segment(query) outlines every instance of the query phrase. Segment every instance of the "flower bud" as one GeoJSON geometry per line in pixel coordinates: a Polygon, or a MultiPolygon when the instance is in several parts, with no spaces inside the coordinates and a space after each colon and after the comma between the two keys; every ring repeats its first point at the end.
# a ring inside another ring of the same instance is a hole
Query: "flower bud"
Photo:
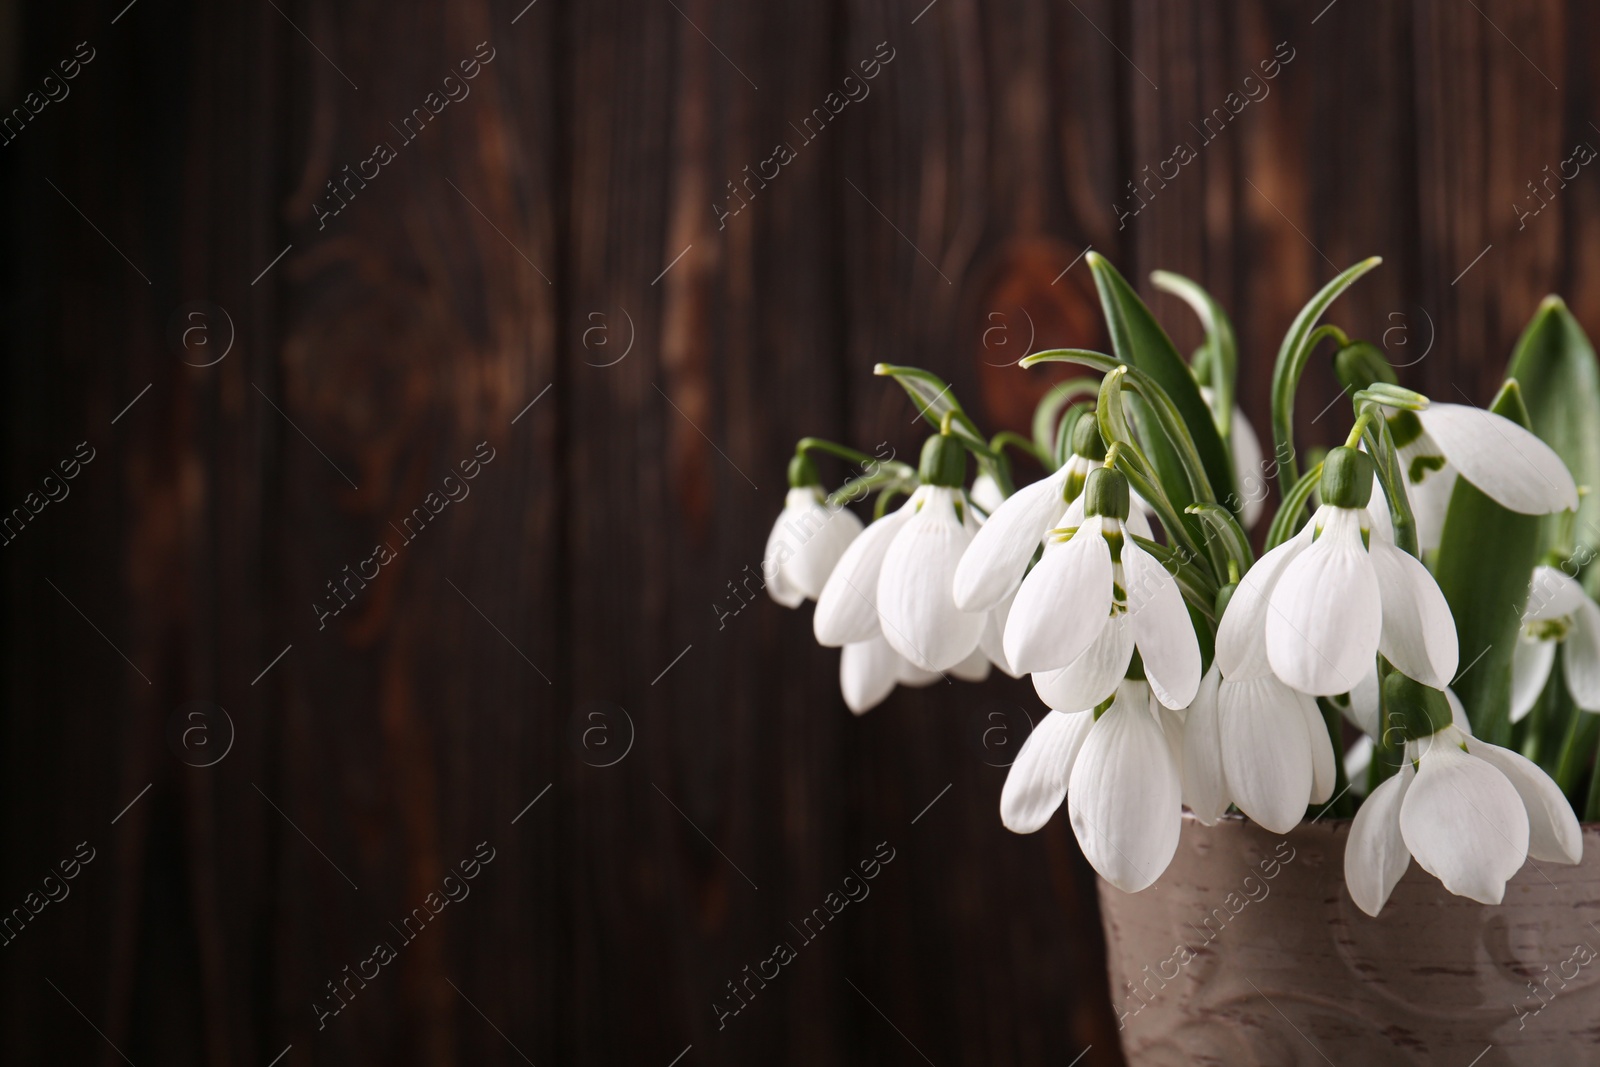
{"type": "Polygon", "coordinates": [[[1338,350],[1333,357],[1335,374],[1348,393],[1354,393],[1368,388],[1375,383],[1398,384],[1398,377],[1380,349],[1368,342],[1357,341],[1338,350]]]}
{"type": "Polygon", "coordinates": [[[791,459],[788,469],[788,484],[790,488],[807,488],[820,485],[821,481],[820,476],[814,463],[809,456],[803,453],[798,453],[791,459]]]}
{"type": "Polygon", "coordinates": [[[1325,459],[1319,489],[1323,504],[1349,509],[1365,508],[1371,497],[1375,466],[1369,456],[1353,448],[1342,446],[1330,450],[1325,459]]]}
{"type": "Polygon", "coordinates": [[[919,472],[920,481],[924,484],[952,488],[961,488],[965,482],[966,450],[959,440],[949,434],[935,434],[927,439],[922,449],[919,472]]]}
{"type": "Polygon", "coordinates": [[[1452,723],[1453,717],[1447,698],[1441,690],[1432,688],[1395,670],[1385,680],[1383,688],[1384,704],[1388,713],[1390,726],[1399,729],[1406,740],[1414,740],[1431,736],[1452,723]]]}
{"type": "Polygon", "coordinates": [[[1102,516],[1122,521],[1128,518],[1130,507],[1130,492],[1127,480],[1122,474],[1110,468],[1101,467],[1090,472],[1085,485],[1085,516],[1102,516]]]}
{"type": "Polygon", "coordinates": [[[1106,454],[1106,448],[1101,437],[1097,420],[1092,410],[1082,414],[1074,427],[1072,443],[1072,449],[1075,454],[1091,460],[1102,461],[1106,454]]]}

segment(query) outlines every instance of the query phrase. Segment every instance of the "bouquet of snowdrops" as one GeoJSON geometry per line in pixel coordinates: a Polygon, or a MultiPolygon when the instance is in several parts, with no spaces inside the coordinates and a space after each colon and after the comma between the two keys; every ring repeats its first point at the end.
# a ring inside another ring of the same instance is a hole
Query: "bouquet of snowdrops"
{"type": "Polygon", "coordinates": [[[1049,709],[1012,763],[999,803],[1003,824],[1020,834],[1039,830],[1064,800],[1081,850],[1105,880],[1131,893],[1155,883],[1175,853],[1185,805],[1208,826],[1233,807],[1275,833],[1327,812],[1354,816],[1345,857],[1347,890],[1363,911],[1376,916],[1413,857],[1453,893],[1494,904],[1524,861],[1578,863],[1583,845],[1574,805],[1600,818],[1600,619],[1595,502],[1577,487],[1600,477],[1600,371],[1585,335],[1558,298],[1547,299],[1519,342],[1505,384],[1488,409],[1435,401],[1402,387],[1380,349],[1320,320],[1335,298],[1380,261],[1371,258],[1338,275],[1300,312],[1283,340],[1272,375],[1272,456],[1235,405],[1236,344],[1226,313],[1193,281],[1158,271],[1152,281],[1197,312],[1206,340],[1187,363],[1128,283],[1102,257],[1090,256],[1115,355],[1072,349],[1034,353],[1021,367],[1062,361],[1100,373],[1056,383],[1037,410],[1031,434],[983,435],[943,381],[920,369],[879,364],[876,372],[899,380],[933,427],[916,469],[807,437],[790,465],[788,498],[767,545],[763,573],[771,596],[788,607],[813,598],[818,643],[841,647],[840,684],[850,710],[862,714],[901,684],[1028,674],[1049,709]],[[1324,341],[1352,408],[1344,444],[1303,458],[1293,440],[1295,399],[1304,366],[1324,341]],[[863,467],[830,496],[813,457],[828,452],[863,467]],[[1016,488],[1008,448],[1043,467],[1044,477],[1016,488]],[[1270,483],[1277,481],[1279,508],[1252,544],[1270,483]],[[872,524],[864,526],[845,504],[876,493],[872,524]]]}

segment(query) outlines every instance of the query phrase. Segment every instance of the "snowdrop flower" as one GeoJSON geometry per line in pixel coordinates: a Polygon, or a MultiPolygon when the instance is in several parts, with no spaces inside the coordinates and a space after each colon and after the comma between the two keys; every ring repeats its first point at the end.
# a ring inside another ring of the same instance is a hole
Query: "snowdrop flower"
{"type": "Polygon", "coordinates": [[[869,639],[845,645],[840,657],[840,684],[842,696],[852,713],[860,715],[876,706],[889,696],[897,684],[920,688],[938,680],[939,674],[915,667],[892,649],[880,634],[869,639]]]}
{"type": "Polygon", "coordinates": [[[1515,752],[1479,741],[1452,723],[1446,694],[1396,672],[1383,683],[1390,714],[1407,732],[1406,759],[1399,772],[1376,788],[1359,810],[1351,828],[1345,855],[1346,884],[1353,900],[1366,913],[1376,917],[1413,857],[1451,892],[1487,904],[1500,904],[1506,882],[1528,860],[1574,864],[1582,858],[1582,832],[1560,788],[1535,764],[1515,752]]]}
{"type": "Polygon", "coordinates": [[[1051,545],[1018,590],[1003,634],[1004,659],[1019,672],[1054,672],[1034,680],[1049,705],[1060,710],[1093,706],[1114,692],[1127,670],[1137,647],[1149,686],[1163,705],[1174,709],[1188,706],[1200,682],[1200,654],[1194,630],[1175,579],[1164,566],[1125,533],[1131,494],[1125,477],[1104,466],[1090,473],[1084,493],[1086,515],[1069,541],[1051,545]]]}
{"type": "Polygon", "coordinates": [[[784,607],[797,607],[803,600],[817,598],[842,554],[862,530],[861,522],[848,508],[828,508],[814,464],[806,455],[796,455],[789,467],[789,487],[784,506],[769,535],[762,563],[765,584],[771,598],[784,607]]]}
{"type": "Polygon", "coordinates": [[[1328,452],[1321,480],[1322,505],[1298,535],[1264,555],[1243,578],[1235,595],[1264,598],[1267,611],[1256,612],[1265,628],[1267,658],[1273,673],[1295,690],[1318,697],[1347,693],[1364,677],[1380,651],[1402,672],[1440,689],[1455,675],[1459,657],[1454,622],[1441,590],[1421,562],[1396,547],[1380,528],[1374,531],[1367,505],[1371,497],[1374,468],[1369,457],[1353,448],[1339,447],[1328,452]]]}
{"type": "Polygon", "coordinates": [[[1459,476],[1508,509],[1523,514],[1543,514],[1575,509],[1579,503],[1574,479],[1558,455],[1533,433],[1499,414],[1465,405],[1432,402],[1422,411],[1399,410],[1387,418],[1406,480],[1407,495],[1414,513],[1420,547],[1425,550],[1437,549],[1448,503],[1459,476]]]}
{"type": "Polygon", "coordinates": [[[1292,689],[1264,668],[1244,678],[1224,678],[1214,661],[1187,713],[1183,735],[1183,780],[1186,800],[1200,822],[1212,826],[1232,803],[1263,828],[1285,834],[1302,820],[1308,804],[1324,803],[1331,798],[1336,780],[1335,754],[1330,734],[1314,699],[1292,689]]]}
{"type": "Polygon", "coordinates": [[[1181,774],[1173,743],[1176,714],[1158,704],[1145,680],[1131,678],[1123,681],[1103,708],[1069,713],[1052,710],[1033,731],[1009,770],[1000,805],[1003,824],[1016,833],[1031,833],[1041,828],[1067,798],[1071,823],[1083,852],[1103,878],[1125,891],[1135,892],[1153,883],[1164,871],[1177,847],[1183,802],[1181,774]]]}
{"type": "Polygon", "coordinates": [[[971,612],[988,612],[1014,593],[1047,532],[1060,524],[1070,504],[1080,499],[1089,473],[1102,466],[1105,452],[1094,417],[1084,414],[1074,428],[1073,454],[1061,468],[1039,481],[1022,488],[995,508],[974,538],[955,575],[954,598],[960,609],[971,612]]]}
{"type": "Polygon", "coordinates": [[[1554,566],[1542,565],[1534,569],[1529,602],[1522,617],[1524,629],[1514,649],[1511,722],[1520,721],[1532,709],[1546,685],[1552,669],[1557,644],[1564,644],[1563,671],[1566,687],[1578,708],[1593,713],[1600,712],[1600,609],[1576,580],[1554,566]]]}
{"type": "Polygon", "coordinates": [[[964,612],[955,605],[951,591],[956,568],[973,535],[967,521],[968,505],[961,494],[967,454],[955,437],[941,433],[930,438],[923,451],[919,478],[922,483],[901,510],[907,514],[883,547],[876,587],[876,609],[883,636],[895,651],[923,670],[944,672],[967,660],[978,648],[985,617],[964,612]]]}

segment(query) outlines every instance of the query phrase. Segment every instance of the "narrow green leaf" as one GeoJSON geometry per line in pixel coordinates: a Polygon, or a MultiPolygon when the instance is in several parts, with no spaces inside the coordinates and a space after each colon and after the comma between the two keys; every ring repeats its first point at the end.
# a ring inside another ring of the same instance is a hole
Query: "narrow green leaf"
{"type": "MultiPolygon", "coordinates": [[[[1140,297],[1104,257],[1090,252],[1086,257],[1094,275],[1116,355],[1122,362],[1145,373],[1165,391],[1192,440],[1213,494],[1210,501],[1237,501],[1229,457],[1188,367],[1140,297]]],[[[1183,458],[1157,431],[1155,413],[1150,411],[1142,398],[1135,398],[1129,404],[1147,451],[1173,503],[1181,508],[1205,499],[1195,494],[1183,458]]]]}
{"type": "Polygon", "coordinates": [[[1255,560],[1249,544],[1248,537],[1231,511],[1217,504],[1195,504],[1186,509],[1187,513],[1197,516],[1211,527],[1214,535],[1210,540],[1214,540],[1223,547],[1228,559],[1237,565],[1238,571],[1242,574],[1246,572],[1255,560]]]}
{"type": "Polygon", "coordinates": [[[1213,391],[1210,403],[1214,425],[1225,444],[1230,442],[1234,408],[1237,359],[1237,344],[1231,321],[1220,304],[1199,284],[1179,274],[1159,270],[1151,273],[1151,281],[1157,288],[1181,298],[1194,310],[1206,334],[1206,344],[1211,354],[1209,365],[1209,380],[1204,382],[1213,391]]]}
{"type": "MultiPolygon", "coordinates": [[[[1449,604],[1458,634],[1460,674],[1452,685],[1467,710],[1476,735],[1493,744],[1508,745],[1511,736],[1510,711],[1512,657],[1529,591],[1531,574],[1540,554],[1541,517],[1512,513],[1460,478],[1449,503],[1434,568],[1435,576],[1449,604]]],[[[1507,381],[1489,409],[1527,428],[1530,420],[1516,381],[1507,381]]]]}
{"type": "Polygon", "coordinates": [[[1293,439],[1293,408],[1300,378],[1311,351],[1322,337],[1331,336],[1342,345],[1348,343],[1342,332],[1332,327],[1317,329],[1317,323],[1330,305],[1358,279],[1381,263],[1381,257],[1371,257],[1342,272],[1326,285],[1299,313],[1282,341],[1274,370],[1272,389],[1272,428],[1281,492],[1286,496],[1300,476],[1293,439]]]}
{"type": "MultiPolygon", "coordinates": [[[[1519,382],[1535,433],[1561,457],[1578,484],[1591,490],[1581,497],[1573,533],[1575,544],[1600,550],[1600,365],[1587,335],[1559,297],[1546,296],[1515,347],[1506,375],[1519,382]]],[[[1560,514],[1545,517],[1542,547],[1560,546],[1564,524],[1573,520],[1560,514]]]]}

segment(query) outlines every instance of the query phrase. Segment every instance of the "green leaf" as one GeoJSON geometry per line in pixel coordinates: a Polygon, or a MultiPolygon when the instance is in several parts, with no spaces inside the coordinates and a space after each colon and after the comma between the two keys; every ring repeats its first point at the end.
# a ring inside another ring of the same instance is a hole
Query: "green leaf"
{"type": "Polygon", "coordinates": [[[1330,305],[1360,277],[1380,264],[1381,258],[1371,257],[1342,272],[1326,285],[1299,313],[1282,341],[1275,365],[1272,386],[1272,426],[1276,460],[1278,464],[1281,493],[1286,496],[1299,478],[1299,469],[1293,439],[1293,414],[1295,397],[1302,372],[1313,348],[1325,336],[1332,336],[1342,346],[1348,343],[1342,332],[1333,327],[1317,328],[1317,323],[1330,305]]]}
{"type": "Polygon", "coordinates": [[[1133,398],[1129,404],[1146,450],[1172,502],[1181,509],[1195,502],[1237,502],[1229,457],[1188,367],[1142,300],[1108,261],[1093,251],[1086,256],[1096,282],[1115,353],[1122,362],[1143,372],[1164,390],[1191,437],[1213,495],[1210,501],[1195,495],[1181,455],[1157,428],[1157,416],[1142,398],[1133,398]]]}
{"type": "MultiPolygon", "coordinates": [[[[1562,458],[1577,483],[1590,489],[1580,500],[1574,531],[1575,543],[1600,550],[1600,365],[1587,335],[1558,296],[1545,297],[1514,349],[1506,376],[1519,382],[1534,432],[1562,458]]],[[[1562,545],[1564,524],[1573,520],[1560,514],[1545,517],[1542,545],[1546,548],[1562,545]]]]}
{"type": "MultiPolygon", "coordinates": [[[[1488,742],[1503,746],[1509,743],[1512,657],[1529,591],[1531,574],[1540,554],[1541,516],[1521,515],[1503,507],[1464,480],[1459,478],[1446,513],[1434,570],[1457,626],[1460,672],[1452,686],[1466,708],[1475,734],[1488,742]]],[[[1507,381],[1489,409],[1527,428],[1530,420],[1516,381],[1507,381]]]]}
{"type": "Polygon", "coordinates": [[[1208,385],[1212,391],[1210,404],[1214,425],[1225,444],[1230,440],[1233,417],[1237,360],[1237,344],[1231,321],[1220,304],[1197,283],[1179,274],[1159,270],[1151,273],[1151,282],[1159,289],[1176,296],[1188,303],[1199,319],[1206,335],[1206,345],[1210,352],[1208,385]]]}
{"type": "Polygon", "coordinates": [[[874,368],[875,375],[892,377],[903,386],[924,419],[937,429],[942,427],[946,415],[951,415],[951,429],[975,455],[992,460],[996,458],[987,441],[961,407],[948,384],[932,373],[918,368],[879,363],[874,368]]]}

